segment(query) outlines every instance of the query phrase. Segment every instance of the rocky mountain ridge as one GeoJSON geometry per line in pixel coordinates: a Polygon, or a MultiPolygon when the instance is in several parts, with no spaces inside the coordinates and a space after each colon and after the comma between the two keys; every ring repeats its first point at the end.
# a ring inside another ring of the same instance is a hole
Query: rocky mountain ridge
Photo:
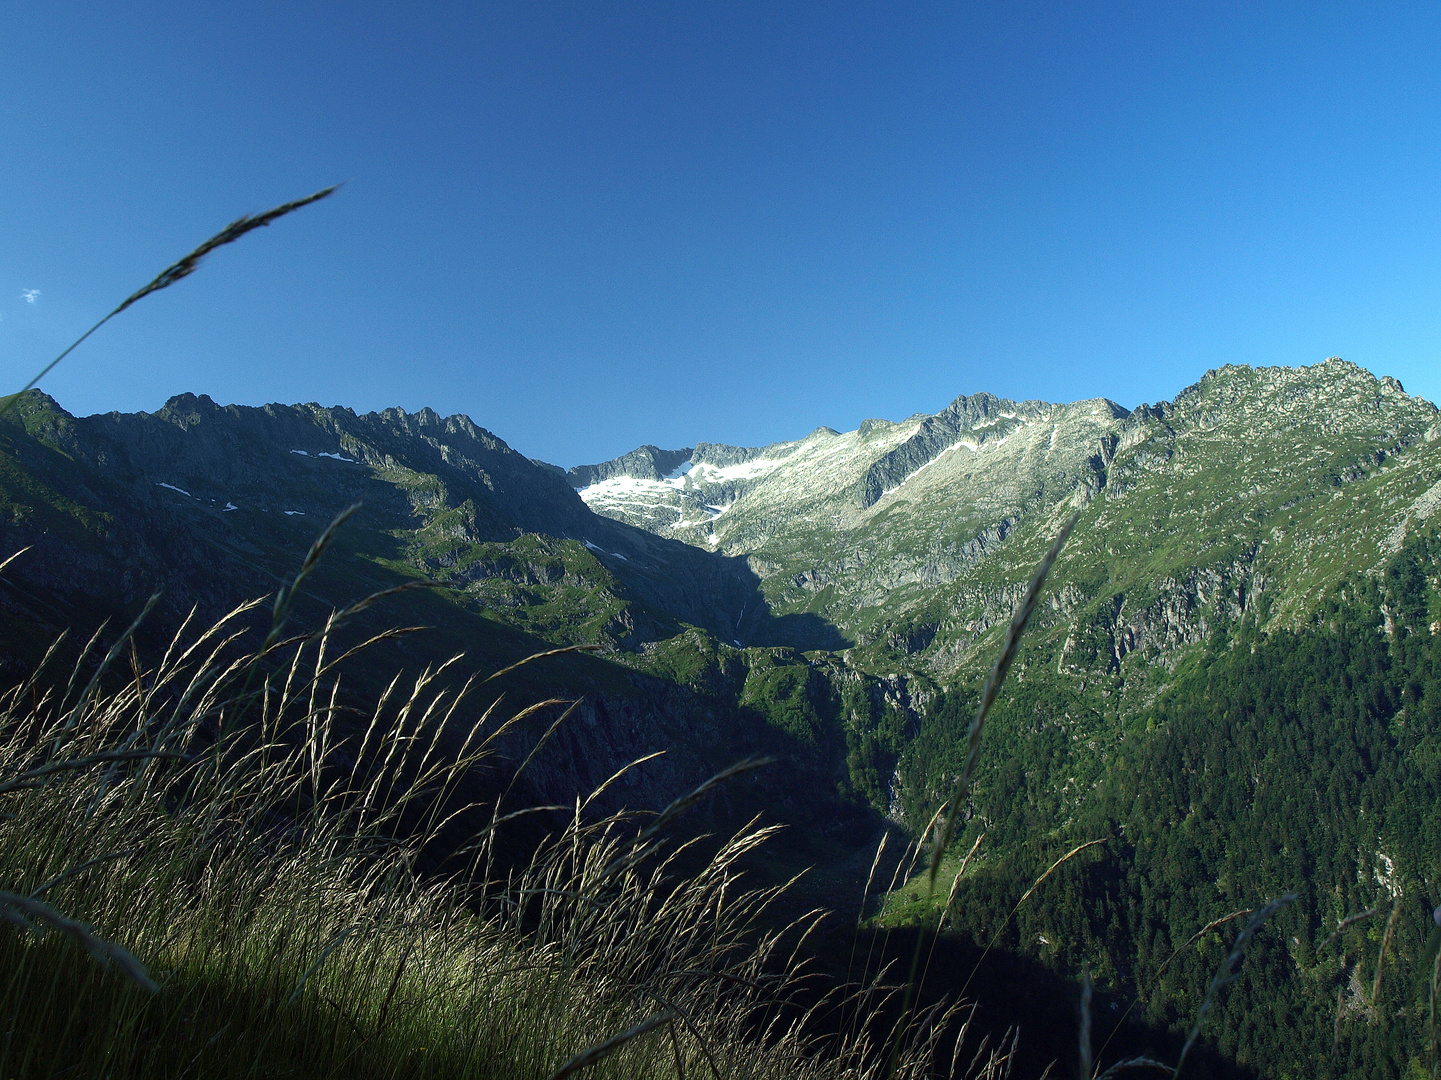
{"type": "Polygon", "coordinates": [[[819,613],[858,644],[875,646],[941,677],[964,670],[991,627],[1006,620],[1027,560],[1036,558],[1049,531],[1069,512],[1082,514],[1076,539],[1058,569],[1054,615],[1071,622],[1060,636],[1056,669],[1115,674],[1134,651],[1153,660],[1199,643],[1217,621],[1240,617],[1258,594],[1269,592],[1268,619],[1292,617],[1341,569],[1373,566],[1410,521],[1430,515],[1424,492],[1435,482],[1437,421],[1433,404],[1406,394],[1398,382],[1334,358],[1312,368],[1217,368],[1169,401],[1127,411],[1104,398],[1065,405],[1010,401],[985,394],[962,397],[938,415],[867,423],[847,434],[821,429],[805,439],[744,451],[744,470],[714,464],[701,442],[669,478],[629,474],[617,459],[599,481],[572,482],[595,512],[700,546],[749,559],[774,610],[819,613]]]}
{"type": "MultiPolygon", "coordinates": [[[[312,534],[344,506],[358,502],[370,530],[388,537],[390,552],[422,571],[463,582],[486,576],[467,560],[479,545],[509,543],[527,534],[577,541],[615,573],[634,597],[679,618],[723,632],[732,628],[724,613],[741,608],[752,577],[741,561],[721,559],[592,514],[557,470],[538,466],[465,416],[442,417],[427,408],[411,415],[397,408],[361,415],[343,407],[269,405],[261,408],[217,405],[207,397],[185,394],[172,399],[156,414],[109,414],[75,419],[44,395],[35,396],[19,411],[37,445],[28,447],[31,464],[73,489],[80,502],[115,506],[116,522],[178,514],[222,532],[229,541],[253,547],[280,533],[312,534]],[[42,463],[45,449],[63,454],[69,466],[57,473],[54,462],[42,463]]],[[[26,513],[18,508],[11,523],[15,542],[45,543],[44,534],[31,534],[26,513]]]]}
{"type": "MultiPolygon", "coordinates": [[[[616,461],[566,470],[526,458],[466,417],[392,409],[366,415],[317,405],[236,407],[182,394],[155,413],[74,418],[42,394],[26,394],[0,448],[0,519],[9,548],[34,547],[5,583],[17,649],[71,624],[126,617],[159,588],[177,621],[194,602],[212,615],[289,577],[323,523],[352,502],[363,507],[348,526],[325,601],[338,606],[372,589],[429,577],[452,589],[413,619],[448,626],[447,646],[499,657],[523,648],[594,642],[607,650],[609,686],[654,677],[701,692],[712,728],[747,712],[811,758],[816,775],[890,813],[907,809],[895,764],[940,689],[978,677],[1051,535],[1069,514],[1081,515],[1019,663],[1017,679],[1048,679],[1119,717],[1146,707],[1186,657],[1240,619],[1275,628],[1304,616],[1345,573],[1372,570],[1441,506],[1441,430],[1434,405],[1334,358],[1313,368],[1217,368],[1171,401],[1127,411],[1105,398],[1066,404],[965,395],[937,415],[869,421],[850,433],[821,428],[800,440],[750,448],[703,442],[669,451],[646,445],[616,461]]],[[[599,711],[685,740],[686,719],[658,726],[615,700],[599,711]]]]}

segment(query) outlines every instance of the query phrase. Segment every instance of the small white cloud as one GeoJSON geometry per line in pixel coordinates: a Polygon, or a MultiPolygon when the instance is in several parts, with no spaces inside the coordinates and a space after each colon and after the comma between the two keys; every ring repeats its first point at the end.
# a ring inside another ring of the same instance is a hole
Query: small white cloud
{"type": "Polygon", "coordinates": [[[27,303],[31,304],[35,304],[40,295],[40,290],[36,289],[26,289],[22,291],[22,295],[27,303]]]}

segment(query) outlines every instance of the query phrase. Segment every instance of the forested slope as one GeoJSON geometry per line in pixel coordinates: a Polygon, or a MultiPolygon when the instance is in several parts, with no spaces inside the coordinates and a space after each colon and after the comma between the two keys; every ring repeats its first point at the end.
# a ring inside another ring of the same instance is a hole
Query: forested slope
{"type": "MultiPolygon", "coordinates": [[[[1298,629],[1261,632],[1249,620],[1216,637],[1135,725],[1115,740],[1091,787],[1068,735],[1056,720],[1079,702],[1018,687],[1002,710],[1004,739],[988,744],[963,847],[984,832],[980,860],[958,886],[950,917],[963,934],[985,943],[1001,926],[999,942],[1073,977],[1088,969],[1118,1004],[1098,1024],[1098,1037],[1131,1000],[1146,1021],[1185,1031],[1247,912],[1284,893],[1298,896],[1257,936],[1239,980],[1223,992],[1205,1031],[1221,1052],[1267,1077],[1398,1076],[1429,1066],[1427,1013],[1438,931],[1431,912],[1441,899],[1441,635],[1435,632],[1441,541],[1434,530],[1410,537],[1380,575],[1348,578],[1298,629]],[[1012,906],[1050,862],[1076,844],[1101,837],[1106,841],[1070,860],[1007,922],[1012,906]],[[1378,997],[1372,997],[1390,924],[1378,997]],[[1231,918],[1193,941],[1198,929],[1231,918]]],[[[948,697],[903,757],[903,769],[917,788],[946,771],[973,702],[962,692],[948,697]]],[[[915,882],[891,901],[891,919],[918,920],[927,907],[915,882]]]]}

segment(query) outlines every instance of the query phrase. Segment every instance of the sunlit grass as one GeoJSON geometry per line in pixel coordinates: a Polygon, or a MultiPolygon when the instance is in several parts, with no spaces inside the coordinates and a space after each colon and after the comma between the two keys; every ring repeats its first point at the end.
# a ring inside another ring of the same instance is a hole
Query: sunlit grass
{"type": "MultiPolygon", "coordinates": [[[[884,1063],[864,1022],[848,1036],[820,1036],[791,998],[803,975],[793,949],[811,921],[779,930],[760,920],[777,891],[745,888],[737,862],[771,831],[751,824],[682,874],[668,838],[682,803],[661,819],[592,813],[587,799],[549,811],[558,827],[521,862],[499,858],[495,841],[511,823],[486,782],[494,739],[511,724],[472,706],[473,690],[449,686],[432,671],[390,689],[365,717],[342,708],[330,631],[271,643],[267,657],[244,651],[254,603],[201,634],[183,630],[158,664],[146,667],[125,642],[98,680],[48,688],[44,671],[0,700],[0,812],[0,911],[20,922],[26,900],[82,922],[145,966],[136,978],[96,960],[41,918],[0,927],[0,1075],[7,1077],[548,1077],[583,1067],[589,1076],[860,1077],[880,1075],[884,1063]]],[[[911,1024],[899,1075],[920,1076],[958,1016],[943,1009],[911,1024]]],[[[983,1056],[975,1069],[995,1072],[998,1058],[983,1056]]],[[[866,1015],[865,995],[848,1006],[866,1015]]]]}

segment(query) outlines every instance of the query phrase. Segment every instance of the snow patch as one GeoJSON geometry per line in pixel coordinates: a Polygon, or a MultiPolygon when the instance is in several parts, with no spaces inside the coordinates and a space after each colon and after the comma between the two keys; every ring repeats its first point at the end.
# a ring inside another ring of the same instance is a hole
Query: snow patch
{"type": "Polygon", "coordinates": [[[193,497],[189,492],[179,487],[163,482],[156,485],[179,493],[188,497],[193,497]]]}
{"type": "Polygon", "coordinates": [[[682,487],[682,482],[660,481],[623,476],[616,476],[579,489],[578,494],[588,503],[594,499],[631,499],[638,495],[657,496],[667,498],[682,487]]]}
{"type": "Polygon", "coordinates": [[[228,501],[222,511],[223,512],[227,512],[231,511],[238,510],[238,507],[228,501]]]}
{"type": "MultiPolygon", "coordinates": [[[[314,456],[320,458],[326,458],[353,463],[355,463],[355,459],[346,457],[337,452],[317,452],[314,456]]],[[[308,457],[313,456],[308,452],[301,449],[292,449],[290,453],[308,457]]]]}
{"type": "Polygon", "coordinates": [[[641,499],[609,498],[601,494],[601,496],[593,496],[585,501],[591,506],[619,505],[628,508],[647,508],[676,509],[676,504],[671,500],[651,501],[641,499]]]}
{"type": "Polygon", "coordinates": [[[291,510],[287,510],[283,512],[287,516],[304,516],[304,512],[291,510]]]}
{"type": "MultiPolygon", "coordinates": [[[[606,501],[657,506],[673,506],[676,496],[688,490],[693,482],[711,484],[762,476],[776,469],[783,462],[773,459],[758,459],[742,464],[720,467],[706,463],[685,462],[661,480],[624,476],[614,476],[580,488],[577,492],[588,505],[606,501]]],[[[719,513],[722,507],[711,511],[719,513]]]]}
{"type": "Polygon", "coordinates": [[[623,561],[629,561],[625,555],[619,553],[607,551],[601,547],[587,539],[582,541],[586,548],[590,550],[601,554],[605,554],[623,561]]]}
{"type": "Polygon", "coordinates": [[[977,424],[973,425],[973,430],[989,427],[1001,422],[1004,419],[1019,419],[1018,413],[1007,411],[999,411],[997,414],[977,424]]]}
{"type": "Polygon", "coordinates": [[[747,479],[766,474],[774,470],[782,464],[781,460],[761,458],[738,464],[720,467],[705,462],[695,465],[692,473],[705,482],[715,482],[728,480],[747,479]]]}

